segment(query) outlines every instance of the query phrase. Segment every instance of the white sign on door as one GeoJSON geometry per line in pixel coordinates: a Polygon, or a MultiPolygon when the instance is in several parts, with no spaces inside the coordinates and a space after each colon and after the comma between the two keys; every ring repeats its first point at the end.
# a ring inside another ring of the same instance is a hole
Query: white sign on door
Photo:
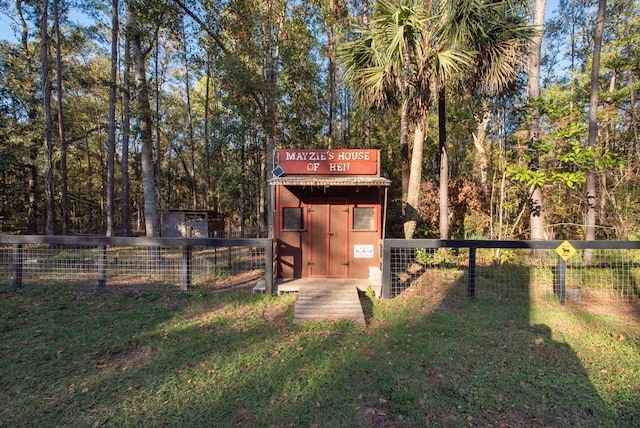
{"type": "Polygon", "coordinates": [[[374,258],[374,245],[364,244],[358,244],[354,245],[354,258],[374,258]]]}

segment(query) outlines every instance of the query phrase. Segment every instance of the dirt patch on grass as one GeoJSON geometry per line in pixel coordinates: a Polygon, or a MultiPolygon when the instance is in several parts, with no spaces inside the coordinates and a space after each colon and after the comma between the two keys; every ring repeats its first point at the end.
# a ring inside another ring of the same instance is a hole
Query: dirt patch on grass
{"type": "MultiPolygon", "coordinates": [[[[422,272],[418,277],[414,279],[410,287],[403,290],[396,298],[405,299],[412,299],[416,297],[421,297],[426,298],[433,302],[436,307],[446,299],[463,297],[463,294],[458,288],[461,273],[445,271],[435,269],[422,272]]],[[[464,294],[466,297],[466,289],[464,294]]]]}
{"type": "MultiPolygon", "coordinates": [[[[446,270],[430,269],[423,271],[412,265],[405,274],[404,280],[408,281],[411,275],[411,281],[406,283],[406,288],[400,287],[399,293],[394,298],[398,300],[405,300],[409,301],[417,297],[427,299],[437,308],[449,302],[464,300],[468,299],[465,273],[460,270],[446,270]]],[[[622,296],[616,296],[606,292],[582,288],[581,293],[581,299],[577,302],[567,298],[565,306],[568,309],[577,309],[586,311],[595,315],[608,315],[618,318],[629,335],[636,337],[640,336],[640,302],[633,302],[622,296]]],[[[489,297],[494,297],[497,301],[508,300],[517,301],[521,299],[530,299],[522,302],[537,306],[556,306],[560,303],[551,295],[545,295],[533,293],[518,295],[505,286],[505,296],[501,296],[500,291],[491,293],[487,290],[481,290],[489,297]]],[[[478,298],[484,296],[477,294],[478,298]]],[[[552,289],[548,292],[552,294],[552,289]]]]}
{"type": "Polygon", "coordinates": [[[103,373],[124,371],[143,366],[147,360],[151,357],[153,352],[151,346],[141,346],[134,344],[129,344],[122,347],[118,347],[114,349],[106,356],[102,356],[95,360],[95,365],[98,370],[103,373]]]}
{"type": "Polygon", "coordinates": [[[395,421],[393,415],[379,408],[364,405],[359,407],[357,410],[357,416],[358,426],[376,428],[395,428],[399,426],[395,421]]]}
{"type": "Polygon", "coordinates": [[[260,278],[261,270],[252,270],[236,274],[220,275],[204,279],[198,286],[208,290],[223,290],[237,288],[253,287],[260,278]]]}
{"type": "MultiPolygon", "coordinates": [[[[601,316],[606,315],[616,317],[621,328],[625,331],[626,335],[634,337],[640,337],[640,303],[626,302],[620,302],[609,298],[608,301],[602,301],[583,303],[573,303],[568,307],[578,307],[587,311],[592,314],[601,316]]],[[[620,338],[624,341],[624,336],[620,338]]]]}

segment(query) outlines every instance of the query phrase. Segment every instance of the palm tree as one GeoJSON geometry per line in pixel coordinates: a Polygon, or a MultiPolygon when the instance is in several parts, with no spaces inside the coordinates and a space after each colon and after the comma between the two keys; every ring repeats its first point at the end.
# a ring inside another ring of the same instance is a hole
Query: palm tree
{"type": "Polygon", "coordinates": [[[342,44],[338,53],[339,64],[344,68],[344,79],[353,89],[360,104],[380,109],[392,109],[400,107],[400,151],[402,159],[402,189],[403,201],[406,202],[409,174],[409,158],[408,154],[410,89],[415,68],[416,58],[421,55],[423,33],[426,26],[426,12],[421,1],[403,0],[396,2],[389,0],[379,0],[374,5],[371,19],[368,27],[359,31],[360,37],[342,44]]]}
{"type": "Polygon", "coordinates": [[[361,37],[346,43],[340,49],[339,62],[345,68],[344,79],[354,89],[356,97],[362,105],[387,109],[401,107],[400,148],[403,160],[403,198],[405,209],[404,236],[408,239],[413,238],[417,221],[417,209],[422,169],[422,146],[426,132],[426,119],[436,86],[437,77],[444,80],[448,76],[460,73],[463,67],[471,63],[471,55],[463,49],[451,48],[436,37],[438,33],[437,20],[430,3],[413,0],[381,0],[375,3],[369,27],[361,31],[361,37]],[[410,127],[414,130],[414,143],[409,167],[408,143],[410,127]]]}

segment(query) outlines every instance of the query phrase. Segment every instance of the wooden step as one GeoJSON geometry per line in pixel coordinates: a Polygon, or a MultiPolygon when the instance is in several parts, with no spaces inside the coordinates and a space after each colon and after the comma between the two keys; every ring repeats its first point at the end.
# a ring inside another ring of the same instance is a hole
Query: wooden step
{"type": "Polygon", "coordinates": [[[362,286],[363,280],[328,279],[305,279],[292,282],[284,289],[289,290],[294,287],[294,282],[298,293],[297,300],[295,305],[293,322],[298,323],[306,321],[337,320],[347,320],[362,324],[365,323],[364,314],[359,299],[358,288],[362,286]]]}

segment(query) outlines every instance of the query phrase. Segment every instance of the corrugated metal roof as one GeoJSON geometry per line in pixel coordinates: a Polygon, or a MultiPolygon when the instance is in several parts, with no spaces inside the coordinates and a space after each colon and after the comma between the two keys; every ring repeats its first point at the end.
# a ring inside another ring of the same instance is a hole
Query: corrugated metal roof
{"type": "Polygon", "coordinates": [[[391,180],[382,177],[374,176],[357,176],[285,176],[274,178],[270,180],[270,185],[298,186],[305,187],[305,186],[316,187],[347,186],[366,186],[389,187],[391,184],[391,180]]]}

